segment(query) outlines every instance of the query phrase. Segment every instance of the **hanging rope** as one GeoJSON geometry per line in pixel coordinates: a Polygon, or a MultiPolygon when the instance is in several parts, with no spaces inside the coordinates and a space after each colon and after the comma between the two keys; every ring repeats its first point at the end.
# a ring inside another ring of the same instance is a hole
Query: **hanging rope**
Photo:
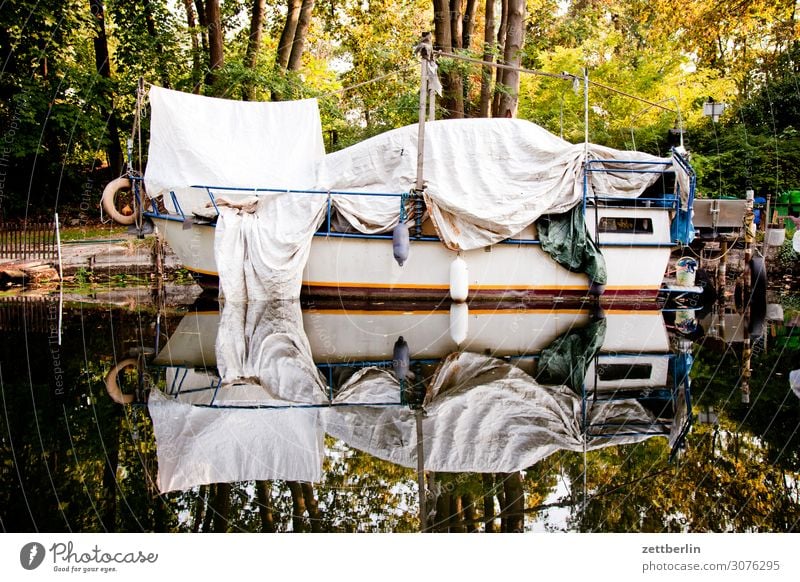
{"type": "Polygon", "coordinates": [[[380,81],[405,71],[418,64],[414,61],[413,61],[397,69],[371,79],[346,87],[333,91],[319,95],[318,98],[324,98],[337,95],[380,81]]]}

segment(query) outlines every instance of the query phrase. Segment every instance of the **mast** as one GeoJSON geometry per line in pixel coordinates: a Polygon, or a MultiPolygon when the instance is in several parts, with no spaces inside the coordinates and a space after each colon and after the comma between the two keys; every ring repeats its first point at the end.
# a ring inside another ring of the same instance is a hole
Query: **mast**
{"type": "Polygon", "coordinates": [[[432,37],[431,32],[427,31],[422,33],[421,39],[419,43],[415,48],[415,53],[419,53],[421,60],[421,68],[419,106],[418,138],[417,145],[417,170],[415,186],[415,192],[420,193],[424,187],[423,171],[424,159],[424,145],[427,97],[428,95],[428,75],[430,63],[433,59],[433,54],[432,37]]]}

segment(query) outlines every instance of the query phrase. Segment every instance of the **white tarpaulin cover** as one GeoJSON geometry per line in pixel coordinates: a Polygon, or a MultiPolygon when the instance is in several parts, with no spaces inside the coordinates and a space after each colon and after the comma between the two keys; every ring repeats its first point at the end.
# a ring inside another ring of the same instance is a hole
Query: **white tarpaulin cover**
{"type": "MultiPolygon", "coordinates": [[[[246,102],[207,97],[152,86],[149,92],[151,112],[148,158],[145,176],[145,186],[149,196],[157,198],[174,190],[184,212],[190,213],[193,205],[205,204],[207,197],[204,191],[191,192],[187,187],[195,185],[253,188],[260,187],[283,188],[308,187],[311,183],[313,165],[325,154],[318,105],[315,99],[281,102],[246,102]]],[[[165,195],[165,203],[171,208],[171,198],[165,195]]]]}
{"type": "MultiPolygon", "coordinates": [[[[618,431],[606,429],[606,436],[589,437],[586,443],[582,426],[581,398],[565,386],[541,386],[525,372],[505,361],[473,353],[457,353],[450,356],[440,365],[429,387],[423,422],[425,470],[449,472],[510,472],[528,468],[558,450],[583,451],[618,444],[638,442],[651,436],[645,427],[651,427],[655,417],[634,399],[592,403],[587,421],[591,424],[603,424],[619,427],[618,431]]],[[[375,456],[411,468],[416,467],[416,435],[415,412],[407,408],[365,407],[325,409],[325,432],[352,446],[375,456]]],[[[363,370],[346,384],[337,400],[379,401],[399,392],[399,384],[390,372],[373,368],[363,370]]]]}
{"type": "MultiPolygon", "coordinates": [[[[582,166],[584,159],[584,145],[572,145],[529,122],[511,119],[468,119],[431,122],[426,125],[425,173],[425,199],[436,230],[448,248],[468,250],[488,246],[515,235],[543,214],[564,212],[581,202],[583,194],[582,166]]],[[[215,249],[222,290],[226,297],[237,300],[247,297],[297,297],[313,234],[323,220],[328,196],[284,193],[263,195],[254,215],[233,208],[221,208],[215,249]]],[[[387,132],[341,151],[327,155],[315,167],[315,190],[379,193],[400,193],[410,191],[415,181],[417,125],[387,132]]],[[[635,198],[663,172],[663,159],[635,152],[624,152],[591,145],[588,154],[595,159],[640,161],[636,168],[646,173],[590,173],[589,193],[635,198]]],[[[400,197],[331,195],[332,206],[358,231],[367,234],[390,231],[397,223],[400,215],[400,197]]]]}
{"type": "MultiPolygon", "coordinates": [[[[425,126],[424,172],[426,200],[439,235],[449,248],[466,250],[485,247],[517,234],[543,214],[565,212],[582,200],[584,144],[572,144],[525,120],[480,118],[429,122],[425,126]]],[[[384,133],[343,150],[329,154],[317,164],[316,189],[369,192],[407,192],[414,186],[417,168],[417,124],[384,133]]],[[[589,157],[593,159],[638,161],[636,169],[651,173],[590,173],[589,192],[624,197],[637,197],[665,168],[657,163],[670,160],[635,152],[625,152],[590,144],[589,157]]],[[[392,228],[399,218],[399,202],[388,198],[334,197],[336,206],[360,232],[371,232],[392,228]]]]}

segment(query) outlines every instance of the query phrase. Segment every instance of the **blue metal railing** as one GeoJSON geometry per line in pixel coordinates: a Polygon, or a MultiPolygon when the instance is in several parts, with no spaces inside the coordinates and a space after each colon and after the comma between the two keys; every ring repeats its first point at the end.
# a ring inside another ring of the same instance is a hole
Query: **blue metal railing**
{"type": "MultiPolygon", "coordinates": [[[[696,183],[695,173],[683,156],[673,150],[673,161],[661,161],[645,162],[634,160],[615,160],[599,159],[587,160],[584,165],[582,209],[586,212],[587,200],[591,200],[596,207],[600,203],[623,203],[627,206],[658,208],[675,213],[670,243],[651,243],[660,246],[689,243],[693,237],[694,231],[689,210],[693,202],[696,183]],[[591,173],[667,174],[674,168],[686,174],[690,188],[687,199],[687,211],[681,208],[680,180],[676,180],[676,191],[660,197],[633,197],[605,196],[595,193],[588,197],[589,187],[588,178],[591,173]],[[627,167],[644,164],[662,168],[643,169],[627,167]]],[[[317,232],[314,236],[354,239],[365,239],[392,240],[391,233],[369,234],[353,232],[334,232],[332,226],[332,215],[334,211],[331,196],[344,196],[396,198],[404,209],[408,202],[414,205],[414,228],[409,240],[428,242],[442,242],[438,236],[423,235],[421,222],[424,203],[418,194],[403,192],[357,192],[338,190],[227,187],[214,185],[194,185],[190,187],[205,191],[217,215],[220,215],[215,193],[225,192],[246,193],[288,193],[302,195],[323,195],[327,197],[326,207],[325,230],[317,232]]],[[[149,217],[180,222],[185,222],[186,216],[175,193],[171,191],[170,198],[177,214],[161,213],[154,200],[150,200],[152,210],[145,213],[149,217]]],[[[539,245],[540,241],[536,239],[509,238],[498,244],[539,245]]],[[[600,242],[601,246],[609,244],[600,242]]]]}

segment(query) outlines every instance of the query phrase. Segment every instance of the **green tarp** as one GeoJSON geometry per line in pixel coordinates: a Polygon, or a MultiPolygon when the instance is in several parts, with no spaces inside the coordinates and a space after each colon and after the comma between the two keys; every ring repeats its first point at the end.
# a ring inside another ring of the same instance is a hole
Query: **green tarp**
{"type": "Polygon", "coordinates": [[[599,248],[589,235],[586,229],[583,209],[580,204],[565,213],[545,215],[541,216],[536,222],[542,249],[549,254],[561,265],[573,272],[585,273],[589,276],[590,282],[600,285],[605,285],[607,281],[607,272],[605,262],[599,248]]]}

